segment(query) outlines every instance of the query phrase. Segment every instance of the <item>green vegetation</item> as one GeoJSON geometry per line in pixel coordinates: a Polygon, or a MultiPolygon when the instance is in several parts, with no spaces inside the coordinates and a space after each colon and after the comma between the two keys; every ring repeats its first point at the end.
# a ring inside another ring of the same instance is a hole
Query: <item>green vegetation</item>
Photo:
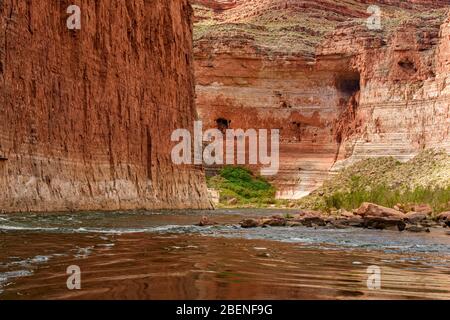
{"type": "Polygon", "coordinates": [[[312,55],[316,47],[322,40],[324,36],[335,28],[336,22],[331,22],[325,25],[321,19],[307,16],[306,14],[298,15],[288,21],[282,21],[270,22],[270,15],[274,13],[269,12],[262,16],[259,16],[257,20],[242,22],[217,22],[212,19],[206,19],[195,24],[194,35],[194,41],[198,41],[205,38],[214,41],[224,42],[232,40],[241,40],[245,39],[253,44],[258,50],[270,52],[273,55],[289,53],[293,55],[312,55]]]}
{"type": "Polygon", "coordinates": [[[330,211],[330,210],[343,208],[349,210],[357,208],[364,202],[370,202],[389,207],[393,207],[397,204],[429,204],[436,213],[449,210],[450,196],[450,156],[444,152],[428,150],[423,152],[416,157],[405,163],[400,162],[391,157],[375,158],[361,161],[345,169],[329,180],[324,183],[323,187],[300,201],[300,206],[330,211]]]}
{"type": "Polygon", "coordinates": [[[208,187],[219,190],[221,197],[221,204],[227,204],[231,199],[235,199],[238,201],[233,205],[249,205],[262,206],[276,202],[275,201],[275,189],[267,180],[260,176],[256,176],[248,169],[241,167],[237,167],[227,166],[220,171],[219,175],[207,179],[208,187]]]}
{"type": "Polygon", "coordinates": [[[339,172],[326,181],[323,186],[309,196],[298,201],[275,200],[276,189],[263,177],[254,175],[248,168],[230,166],[223,168],[218,175],[207,179],[208,187],[218,190],[221,196],[220,206],[261,207],[275,206],[280,207],[292,206],[331,212],[337,209],[343,209],[350,210],[358,208],[363,202],[370,202],[391,208],[398,204],[406,207],[418,204],[429,204],[436,213],[450,210],[450,156],[444,151],[427,150],[421,153],[410,161],[403,163],[391,157],[384,157],[367,159],[356,163],[339,172]]]}
{"type": "Polygon", "coordinates": [[[388,188],[385,186],[377,186],[370,190],[366,190],[356,189],[346,193],[337,192],[329,196],[324,196],[325,209],[329,209],[334,208],[339,209],[343,208],[349,210],[356,209],[364,202],[369,202],[388,207],[393,207],[397,204],[428,204],[433,208],[434,212],[442,212],[449,209],[448,203],[450,200],[450,187],[431,189],[423,187],[418,187],[412,190],[401,191],[388,188]]]}

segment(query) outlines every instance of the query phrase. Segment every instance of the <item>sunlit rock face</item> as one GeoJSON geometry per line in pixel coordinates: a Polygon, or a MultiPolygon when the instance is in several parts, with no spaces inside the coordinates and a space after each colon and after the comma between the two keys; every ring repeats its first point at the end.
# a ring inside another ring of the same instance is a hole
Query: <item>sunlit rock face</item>
{"type": "Polygon", "coordinates": [[[449,126],[448,65],[449,53],[447,15],[450,1],[316,1],[239,0],[235,1],[193,1],[196,18],[194,42],[197,104],[200,117],[208,127],[216,127],[221,119],[225,119],[231,129],[281,128],[280,171],[276,176],[270,178],[278,188],[280,198],[301,198],[322,184],[331,172],[360,159],[391,154],[401,160],[407,160],[424,148],[441,147],[449,150],[449,126]],[[375,4],[381,9],[381,30],[372,30],[366,22],[373,12],[368,10],[369,6],[375,4]]]}
{"type": "Polygon", "coordinates": [[[202,168],[172,165],[170,134],[177,128],[192,128],[195,119],[193,63],[192,56],[192,10],[187,0],[118,1],[78,1],[81,11],[81,30],[71,31],[66,26],[68,1],[0,1],[0,210],[11,211],[116,210],[162,208],[210,208],[202,168]]]}
{"type": "Polygon", "coordinates": [[[337,168],[360,159],[372,156],[394,156],[401,160],[407,160],[416,154],[418,150],[431,147],[442,148],[450,151],[449,128],[449,110],[450,100],[448,84],[448,49],[448,25],[439,19],[433,19],[425,15],[398,27],[389,39],[375,38],[368,38],[357,45],[351,45],[357,35],[357,29],[342,29],[325,42],[321,52],[325,55],[345,54],[351,57],[350,65],[361,75],[361,89],[357,111],[354,116],[352,128],[344,135],[338,161],[333,167],[337,168]],[[337,44],[334,38],[340,33],[346,33],[348,38],[337,44]],[[354,46],[355,50],[348,50],[354,46]]]}

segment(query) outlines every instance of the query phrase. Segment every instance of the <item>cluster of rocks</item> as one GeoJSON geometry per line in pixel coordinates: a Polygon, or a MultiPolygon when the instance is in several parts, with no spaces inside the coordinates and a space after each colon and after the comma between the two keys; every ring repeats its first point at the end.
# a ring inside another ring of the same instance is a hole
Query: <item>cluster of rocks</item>
{"type": "Polygon", "coordinates": [[[253,218],[245,219],[240,222],[241,228],[274,227],[295,227],[299,226],[314,227],[322,227],[343,228],[354,227],[387,230],[394,230],[416,232],[430,232],[430,227],[445,227],[450,226],[450,212],[445,212],[433,218],[432,213],[432,209],[426,205],[416,206],[414,211],[406,213],[399,210],[388,208],[370,203],[363,203],[360,208],[351,212],[341,210],[334,216],[315,211],[303,211],[294,215],[277,215],[267,218],[253,218]]]}

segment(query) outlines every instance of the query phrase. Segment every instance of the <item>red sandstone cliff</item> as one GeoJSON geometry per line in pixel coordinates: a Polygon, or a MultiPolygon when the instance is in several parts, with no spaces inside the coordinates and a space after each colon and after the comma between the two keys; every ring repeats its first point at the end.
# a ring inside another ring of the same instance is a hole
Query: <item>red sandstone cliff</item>
{"type": "Polygon", "coordinates": [[[319,60],[327,60],[327,56],[344,56],[349,58],[349,68],[359,74],[361,89],[358,100],[358,107],[351,119],[343,117],[341,121],[347,122],[342,137],[342,145],[335,168],[370,156],[393,155],[401,160],[408,160],[420,150],[431,147],[446,149],[450,152],[449,114],[450,110],[449,80],[448,55],[448,25],[439,17],[428,15],[424,13],[399,26],[384,40],[379,34],[367,35],[357,27],[344,28],[333,33],[319,51],[320,56],[319,60]]]}
{"type": "Polygon", "coordinates": [[[407,1],[362,1],[239,0],[229,7],[222,6],[225,1],[196,2],[197,21],[194,34],[197,84],[197,102],[200,116],[210,128],[216,126],[216,119],[227,119],[232,128],[281,128],[281,171],[272,181],[279,187],[281,197],[298,198],[316,189],[332,170],[366,157],[391,155],[405,161],[424,148],[435,147],[444,148],[450,152],[448,64],[449,55],[448,26],[444,23],[450,1],[413,0],[407,1]],[[382,30],[368,30],[365,20],[371,15],[366,11],[371,4],[378,4],[382,13],[382,30]]]}
{"type": "Polygon", "coordinates": [[[170,135],[175,128],[192,128],[195,118],[191,18],[192,10],[186,0],[118,1],[100,1],[86,0],[74,1],[82,10],[82,29],[70,32],[66,27],[68,1],[25,1],[7,0],[0,3],[0,209],[7,211],[108,210],[163,208],[209,208],[202,169],[191,166],[179,167],[172,164],[170,157],[171,146],[170,135]]]}

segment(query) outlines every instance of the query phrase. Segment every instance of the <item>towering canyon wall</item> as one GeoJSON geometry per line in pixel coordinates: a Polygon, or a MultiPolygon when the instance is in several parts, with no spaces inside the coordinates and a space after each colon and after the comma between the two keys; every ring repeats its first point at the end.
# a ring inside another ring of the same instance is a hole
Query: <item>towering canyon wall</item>
{"type": "Polygon", "coordinates": [[[373,156],[391,155],[401,160],[408,160],[420,150],[431,147],[444,149],[450,152],[450,107],[448,51],[448,23],[442,20],[446,18],[425,13],[416,16],[398,27],[386,39],[379,33],[370,34],[358,27],[348,27],[340,28],[325,41],[320,49],[319,62],[337,56],[349,58],[350,69],[359,74],[361,86],[357,106],[352,115],[347,113],[340,120],[343,124],[342,140],[338,160],[333,169],[337,169],[361,159],[373,156]]]}
{"type": "Polygon", "coordinates": [[[172,131],[178,128],[192,128],[195,117],[191,16],[192,10],[187,0],[117,1],[102,1],[86,0],[74,1],[81,9],[81,30],[72,31],[66,27],[67,9],[74,2],[49,0],[34,1],[0,0],[0,210],[5,211],[116,210],[162,208],[209,208],[203,169],[192,166],[174,166],[170,154],[172,146],[170,139],[172,131]]]}
{"type": "Polygon", "coordinates": [[[392,155],[405,161],[425,147],[442,147],[449,150],[449,99],[446,87],[448,82],[443,60],[448,56],[448,44],[445,37],[446,29],[441,30],[450,1],[340,1],[232,0],[226,1],[195,1],[196,20],[194,49],[196,62],[197,100],[200,118],[210,127],[217,127],[217,121],[225,119],[231,128],[281,128],[280,171],[272,180],[279,189],[279,198],[300,198],[320,186],[332,171],[362,158],[374,156],[392,155]],[[369,30],[366,23],[370,14],[367,10],[372,3],[378,5],[382,13],[382,30],[369,30]]]}

